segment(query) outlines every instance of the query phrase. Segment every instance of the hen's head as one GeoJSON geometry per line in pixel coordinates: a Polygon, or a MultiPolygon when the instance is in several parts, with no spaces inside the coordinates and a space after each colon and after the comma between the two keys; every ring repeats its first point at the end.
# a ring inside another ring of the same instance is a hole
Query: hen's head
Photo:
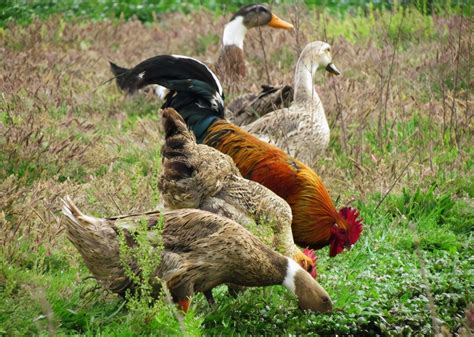
{"type": "Polygon", "coordinates": [[[346,229],[336,223],[331,229],[330,248],[330,256],[333,257],[342,252],[346,248],[350,248],[359,238],[362,231],[363,224],[362,223],[362,219],[358,219],[359,213],[357,209],[348,207],[344,207],[338,212],[344,222],[346,229]]]}
{"type": "Polygon", "coordinates": [[[293,259],[294,260],[305,270],[315,278],[317,274],[316,269],[316,267],[317,257],[313,249],[306,248],[303,252],[301,250],[297,249],[296,253],[294,254],[293,259]]]}
{"type": "Polygon", "coordinates": [[[303,250],[303,254],[310,258],[312,262],[312,264],[307,270],[311,275],[314,278],[318,277],[317,276],[317,257],[314,250],[312,249],[306,248],[303,250]]]}

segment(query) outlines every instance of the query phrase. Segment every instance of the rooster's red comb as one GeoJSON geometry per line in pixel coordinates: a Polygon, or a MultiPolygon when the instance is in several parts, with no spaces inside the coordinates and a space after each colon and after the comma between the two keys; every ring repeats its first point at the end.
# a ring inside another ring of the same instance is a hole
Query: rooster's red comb
{"type": "Polygon", "coordinates": [[[309,248],[305,248],[303,251],[303,255],[304,254],[310,258],[312,258],[311,259],[313,263],[313,267],[310,273],[313,278],[316,278],[317,276],[317,267],[316,269],[317,261],[317,257],[314,250],[309,248]]]}
{"type": "Polygon", "coordinates": [[[358,219],[359,215],[359,211],[357,209],[348,207],[344,207],[338,212],[346,221],[348,226],[347,231],[349,241],[351,245],[355,244],[359,238],[363,228],[362,219],[358,219]]]}

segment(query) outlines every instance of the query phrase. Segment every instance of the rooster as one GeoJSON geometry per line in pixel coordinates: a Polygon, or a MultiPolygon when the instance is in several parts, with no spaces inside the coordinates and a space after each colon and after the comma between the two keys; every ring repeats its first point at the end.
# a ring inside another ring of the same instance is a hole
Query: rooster
{"type": "Polygon", "coordinates": [[[129,93],[151,84],[157,84],[170,89],[162,108],[171,107],[177,110],[195,135],[198,142],[211,146],[232,157],[243,177],[257,182],[267,187],[289,203],[293,213],[292,230],[295,242],[301,246],[317,249],[330,245],[329,255],[333,257],[355,244],[361,233],[363,225],[357,210],[346,206],[338,211],[320,177],[309,167],[280,149],[257,138],[239,127],[228,122],[224,117],[224,94],[221,84],[214,73],[204,63],[192,58],[175,55],[160,55],[146,60],[121,75],[117,80],[129,93]]]}

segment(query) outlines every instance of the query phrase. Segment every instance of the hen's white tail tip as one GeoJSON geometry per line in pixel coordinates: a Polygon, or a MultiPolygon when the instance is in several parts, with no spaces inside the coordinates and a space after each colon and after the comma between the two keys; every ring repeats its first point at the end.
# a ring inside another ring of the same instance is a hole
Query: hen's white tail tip
{"type": "Polygon", "coordinates": [[[69,196],[67,196],[63,199],[61,199],[63,204],[62,210],[63,214],[75,224],[82,227],[89,225],[100,226],[104,223],[104,219],[99,218],[92,216],[86,215],[82,213],[69,196]]]}
{"type": "Polygon", "coordinates": [[[73,222],[78,225],[80,225],[79,219],[76,217],[82,215],[81,213],[77,207],[68,195],[66,195],[64,199],[61,199],[63,205],[62,208],[62,213],[73,222]]]}

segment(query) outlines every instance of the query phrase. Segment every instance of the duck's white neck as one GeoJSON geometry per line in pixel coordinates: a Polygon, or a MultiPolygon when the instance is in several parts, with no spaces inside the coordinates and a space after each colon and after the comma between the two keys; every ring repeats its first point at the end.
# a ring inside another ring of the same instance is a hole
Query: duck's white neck
{"type": "Polygon", "coordinates": [[[286,287],[287,289],[293,293],[295,293],[296,286],[295,285],[295,276],[298,271],[303,269],[292,259],[287,257],[288,263],[286,273],[286,275],[282,283],[282,285],[286,287]]]}
{"type": "Polygon", "coordinates": [[[312,62],[308,64],[302,60],[299,60],[296,67],[295,76],[295,86],[294,100],[296,104],[310,104],[314,107],[321,106],[320,99],[313,85],[313,77],[316,72],[318,68],[318,64],[316,62],[312,62]]]}
{"type": "Polygon", "coordinates": [[[223,45],[226,46],[234,45],[243,50],[243,44],[247,30],[247,29],[243,23],[243,16],[239,16],[225,25],[223,36],[223,45]]]}

